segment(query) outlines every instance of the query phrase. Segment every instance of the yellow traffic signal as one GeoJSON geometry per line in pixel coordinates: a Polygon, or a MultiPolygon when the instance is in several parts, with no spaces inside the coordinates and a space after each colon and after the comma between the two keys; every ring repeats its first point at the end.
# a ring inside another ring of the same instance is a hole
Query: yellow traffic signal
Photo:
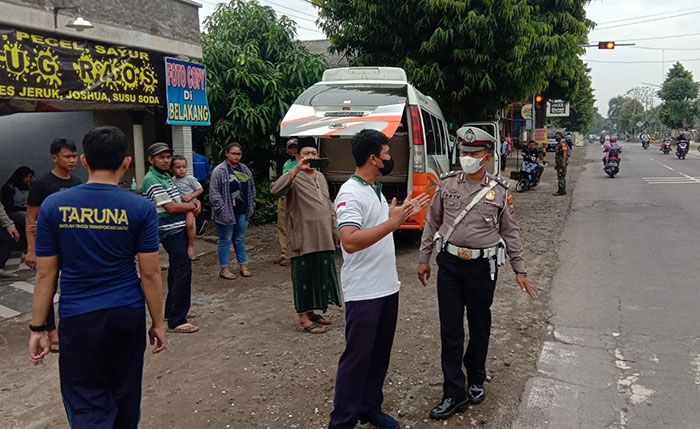
{"type": "Polygon", "coordinates": [[[604,41],[598,43],[598,48],[601,49],[614,49],[616,45],[614,41],[604,41]]]}
{"type": "Polygon", "coordinates": [[[543,100],[544,99],[542,95],[536,95],[535,100],[537,103],[541,103],[543,100]]]}

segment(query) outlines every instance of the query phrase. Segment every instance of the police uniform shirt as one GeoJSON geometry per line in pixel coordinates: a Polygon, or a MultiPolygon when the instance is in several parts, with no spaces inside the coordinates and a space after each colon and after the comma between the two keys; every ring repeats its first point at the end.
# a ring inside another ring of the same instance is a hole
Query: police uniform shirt
{"type": "Polygon", "coordinates": [[[145,198],[107,184],[85,184],[49,196],[41,206],[37,223],[36,256],[58,256],[60,260],[60,282],[59,315],[62,319],[104,309],[120,307],[144,307],[144,298],[141,283],[136,270],[135,256],[139,253],[150,253],[159,251],[158,220],[155,207],[145,198]]]}
{"type": "MultiPolygon", "coordinates": [[[[499,184],[486,194],[469,212],[457,226],[449,239],[449,243],[456,246],[474,249],[490,248],[498,244],[501,238],[505,241],[510,263],[515,272],[524,272],[525,268],[522,256],[522,246],[519,233],[519,226],[514,216],[512,205],[512,194],[499,184]]],[[[479,191],[495,179],[492,175],[486,174],[481,182],[475,183],[469,182],[464,173],[452,174],[440,181],[439,187],[434,196],[430,207],[422,237],[419,258],[420,263],[429,263],[434,245],[433,238],[437,230],[443,238],[458,216],[474,198],[479,191]]]]}

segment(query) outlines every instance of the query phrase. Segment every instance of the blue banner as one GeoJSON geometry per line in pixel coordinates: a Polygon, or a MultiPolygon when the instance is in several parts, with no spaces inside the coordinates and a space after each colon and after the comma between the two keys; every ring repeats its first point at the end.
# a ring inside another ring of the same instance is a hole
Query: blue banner
{"type": "Polygon", "coordinates": [[[204,65],[188,62],[165,56],[166,95],[167,103],[167,123],[173,125],[187,125],[206,126],[210,125],[210,114],[206,92],[206,69],[204,65]]]}

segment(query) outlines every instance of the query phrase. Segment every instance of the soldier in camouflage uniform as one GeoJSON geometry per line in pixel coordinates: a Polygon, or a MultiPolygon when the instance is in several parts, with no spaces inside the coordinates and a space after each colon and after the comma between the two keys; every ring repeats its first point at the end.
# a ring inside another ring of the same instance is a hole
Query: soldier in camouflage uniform
{"type": "Polygon", "coordinates": [[[552,195],[557,196],[566,195],[566,179],[568,156],[569,148],[561,133],[557,132],[555,136],[557,143],[555,154],[555,167],[557,172],[558,184],[558,191],[552,195]]]}

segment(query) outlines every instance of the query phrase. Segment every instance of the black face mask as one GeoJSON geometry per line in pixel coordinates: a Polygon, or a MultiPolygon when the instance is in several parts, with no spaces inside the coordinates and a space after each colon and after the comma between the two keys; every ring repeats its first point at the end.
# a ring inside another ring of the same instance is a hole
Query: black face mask
{"type": "Polygon", "coordinates": [[[387,160],[381,159],[380,159],[383,163],[383,167],[379,168],[379,171],[382,176],[386,176],[390,174],[393,170],[394,166],[394,160],[392,159],[387,160]]]}

